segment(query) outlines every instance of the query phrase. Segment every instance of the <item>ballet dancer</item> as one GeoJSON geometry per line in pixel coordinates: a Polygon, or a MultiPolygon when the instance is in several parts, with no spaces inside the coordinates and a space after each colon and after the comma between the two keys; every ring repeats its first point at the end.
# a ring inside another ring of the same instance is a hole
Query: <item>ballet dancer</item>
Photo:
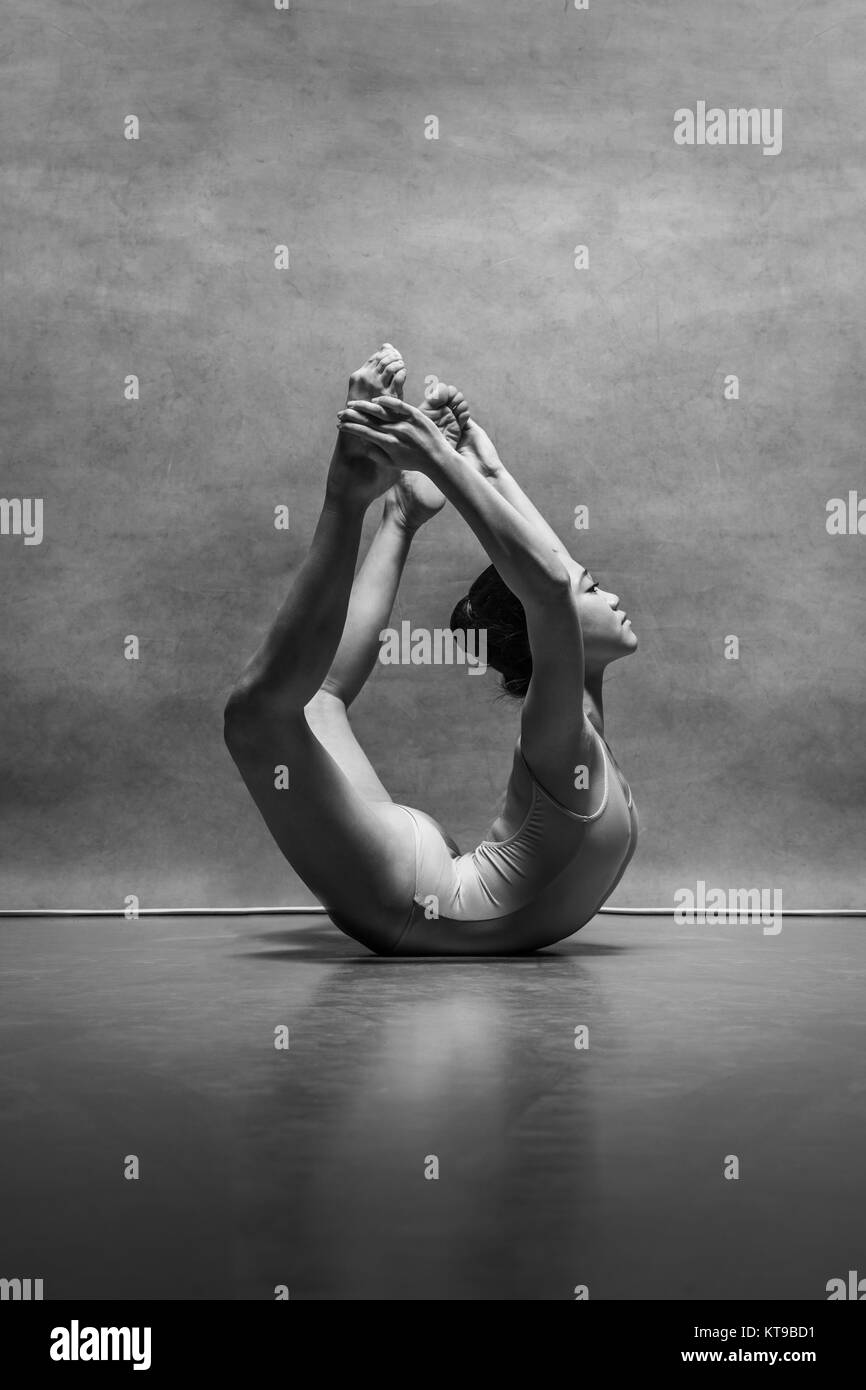
{"type": "Polygon", "coordinates": [[[635,849],[638,825],[632,794],[604,739],[602,680],[610,663],[636,650],[637,640],[616,595],[606,591],[572,557],[502,463],[491,441],[454,387],[438,386],[417,409],[402,400],[406,369],[398,350],[386,343],[352,376],[327,477],[322,510],[308,554],[276,619],[230,696],[225,713],[226,744],[277,846],[341,930],[376,953],[406,955],[506,955],[533,951],[569,937],[591,919],[616,887],[635,849]],[[521,701],[520,731],[500,811],[475,849],[464,854],[431,814],[393,802],[355,736],[347,713],[377,661],[380,632],[387,627],[414,533],[442,509],[449,500],[475,533],[491,562],[452,612],[450,627],[457,633],[486,632],[487,663],[500,673],[503,690],[521,701]],[[385,499],[380,523],[358,574],[354,575],[366,509],[378,498],[385,499]],[[288,769],[288,790],[276,770],[288,769]]]}

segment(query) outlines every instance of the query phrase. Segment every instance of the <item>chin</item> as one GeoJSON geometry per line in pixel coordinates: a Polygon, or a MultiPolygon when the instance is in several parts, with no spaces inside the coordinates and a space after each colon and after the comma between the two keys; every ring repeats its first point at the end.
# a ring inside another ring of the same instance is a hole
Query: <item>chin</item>
{"type": "Polygon", "coordinates": [[[615,649],[609,656],[608,661],[610,662],[630,656],[638,649],[638,640],[635,634],[630,631],[622,636],[615,649]]]}

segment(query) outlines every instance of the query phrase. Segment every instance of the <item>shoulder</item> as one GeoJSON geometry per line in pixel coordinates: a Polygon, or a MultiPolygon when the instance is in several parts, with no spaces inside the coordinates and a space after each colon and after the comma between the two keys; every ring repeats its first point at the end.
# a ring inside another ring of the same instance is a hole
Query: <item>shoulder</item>
{"type": "Polygon", "coordinates": [[[527,773],[537,787],[564,810],[581,815],[595,815],[603,803],[606,792],[608,771],[602,740],[585,716],[567,734],[549,742],[543,741],[529,749],[524,736],[518,740],[517,748],[527,773]]]}

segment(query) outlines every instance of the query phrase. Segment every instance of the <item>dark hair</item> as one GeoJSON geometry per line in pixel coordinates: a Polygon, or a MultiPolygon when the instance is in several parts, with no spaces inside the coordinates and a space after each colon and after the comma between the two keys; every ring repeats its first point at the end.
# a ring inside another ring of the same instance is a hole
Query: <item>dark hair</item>
{"type": "Polygon", "coordinates": [[[454,608],[449,625],[454,632],[486,631],[487,663],[501,675],[501,688],[508,695],[521,699],[526,695],[532,673],[532,662],[524,608],[520,601],[505,583],[494,566],[490,565],[474,581],[469,591],[454,608]]]}

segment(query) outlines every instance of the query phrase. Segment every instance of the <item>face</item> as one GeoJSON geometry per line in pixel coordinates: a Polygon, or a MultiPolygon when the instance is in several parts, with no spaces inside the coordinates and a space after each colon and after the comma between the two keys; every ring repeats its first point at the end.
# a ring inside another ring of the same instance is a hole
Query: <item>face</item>
{"type": "Polygon", "coordinates": [[[634,651],[638,643],[627,614],[619,605],[619,595],[604,590],[589,571],[584,571],[579,584],[578,598],[580,619],[584,645],[585,660],[588,667],[601,667],[634,651]]]}

